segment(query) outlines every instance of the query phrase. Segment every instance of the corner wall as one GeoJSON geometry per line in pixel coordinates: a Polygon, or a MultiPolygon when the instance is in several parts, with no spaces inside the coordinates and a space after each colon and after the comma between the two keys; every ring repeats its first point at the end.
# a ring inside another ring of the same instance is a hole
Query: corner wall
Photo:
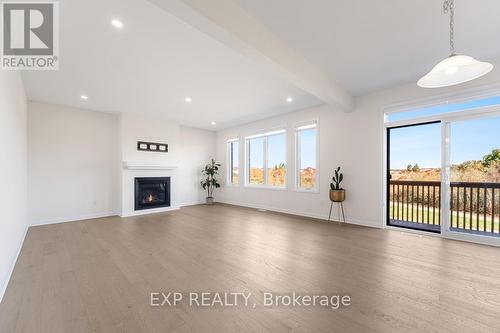
{"type": "MultiPolygon", "coordinates": [[[[65,222],[114,215],[130,215],[134,213],[129,200],[122,200],[133,190],[130,184],[131,176],[148,176],[141,170],[125,170],[122,165],[123,161],[147,164],[164,164],[178,167],[172,174],[175,178],[172,190],[172,208],[204,202],[204,196],[199,184],[202,168],[215,153],[215,132],[187,127],[165,119],[126,114],[120,115],[42,103],[30,102],[28,106],[28,171],[29,187],[28,209],[30,224],[35,225],[65,222]],[[169,143],[169,153],[137,152],[137,140],[169,143]]],[[[149,171],[157,175],[160,171],[156,171],[149,171]]]]}
{"type": "Polygon", "coordinates": [[[27,211],[27,101],[20,73],[15,71],[0,70],[0,143],[1,147],[0,182],[2,189],[0,193],[0,301],[2,298],[19,252],[28,226],[27,211]]]}
{"type": "Polygon", "coordinates": [[[116,214],[117,198],[117,116],[110,114],[48,104],[30,102],[28,106],[28,146],[29,220],[32,225],[71,221],[116,214]]]}

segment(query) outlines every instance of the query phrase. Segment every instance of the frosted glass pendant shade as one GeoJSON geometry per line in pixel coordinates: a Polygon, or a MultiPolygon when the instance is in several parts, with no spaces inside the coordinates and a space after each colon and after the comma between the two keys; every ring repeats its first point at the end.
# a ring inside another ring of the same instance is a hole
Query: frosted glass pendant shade
{"type": "Polygon", "coordinates": [[[493,68],[492,64],[485,62],[481,62],[469,56],[459,55],[451,56],[437,64],[430,72],[418,81],[418,86],[425,88],[434,88],[445,87],[459,84],[476,79],[490,72],[493,68]]]}

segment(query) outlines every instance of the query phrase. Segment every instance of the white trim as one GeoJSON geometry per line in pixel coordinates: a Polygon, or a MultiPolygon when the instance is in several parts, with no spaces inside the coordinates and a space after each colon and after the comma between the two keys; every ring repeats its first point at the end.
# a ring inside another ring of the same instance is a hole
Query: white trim
{"type": "Polygon", "coordinates": [[[28,224],[25,228],[24,232],[19,245],[15,256],[13,261],[12,259],[12,261],[6,276],[6,280],[5,280],[1,290],[0,291],[0,304],[1,304],[9,283],[11,279],[12,275],[13,272],[19,256],[21,252],[24,242],[29,228],[28,224]]]}
{"type": "MultiPolygon", "coordinates": [[[[322,222],[338,223],[342,224],[344,223],[332,220],[328,221],[328,215],[325,211],[325,214],[307,213],[295,210],[278,208],[264,205],[254,204],[228,200],[221,200],[220,203],[243,207],[263,210],[267,211],[280,213],[303,217],[312,218],[319,220],[322,222]]],[[[377,229],[381,229],[380,227],[375,225],[377,221],[366,221],[355,219],[346,219],[346,224],[356,225],[360,226],[373,228],[377,229]]]]}
{"type": "Polygon", "coordinates": [[[451,231],[447,231],[442,237],[447,239],[470,242],[483,245],[488,245],[498,247],[500,247],[500,237],[495,237],[484,235],[478,235],[470,234],[459,232],[451,231]]]}
{"type": "Polygon", "coordinates": [[[450,231],[445,234],[441,234],[437,233],[420,230],[404,228],[394,226],[390,226],[386,225],[383,229],[394,231],[398,231],[404,233],[409,233],[418,235],[422,236],[426,236],[458,241],[471,242],[476,244],[500,247],[500,238],[496,237],[477,235],[470,234],[459,232],[454,232],[450,231]]]}
{"type": "Polygon", "coordinates": [[[247,136],[244,141],[245,147],[245,164],[244,162],[245,167],[244,171],[245,175],[244,180],[244,187],[247,188],[273,189],[284,190],[288,190],[288,174],[289,170],[288,159],[289,159],[288,152],[288,139],[287,132],[286,128],[284,129],[278,130],[266,133],[262,135],[247,136]],[[269,185],[268,181],[269,153],[268,155],[269,147],[269,137],[285,134],[285,148],[285,169],[286,173],[285,182],[285,186],[277,186],[269,185]],[[254,139],[263,139],[263,170],[264,184],[251,184],[249,178],[250,174],[250,141],[254,139]]]}
{"type": "Polygon", "coordinates": [[[449,228],[450,208],[449,204],[450,192],[451,167],[450,154],[450,121],[442,121],[441,124],[441,188],[440,198],[441,200],[440,213],[440,218],[441,224],[440,228],[441,234],[445,235],[449,228]]]}
{"type": "Polygon", "coordinates": [[[380,131],[382,134],[382,146],[380,150],[379,148],[381,162],[380,162],[382,173],[381,182],[379,185],[381,189],[382,195],[382,206],[379,213],[380,223],[382,228],[388,228],[387,221],[387,177],[388,173],[387,156],[388,153],[387,148],[388,143],[387,136],[387,128],[385,125],[385,114],[381,113],[380,131]]]}
{"type": "Polygon", "coordinates": [[[437,121],[441,121],[442,126],[441,135],[441,152],[442,156],[441,161],[442,174],[441,185],[444,190],[449,188],[450,173],[449,169],[450,159],[450,140],[449,125],[454,122],[500,116],[500,105],[495,105],[475,108],[459,111],[439,114],[434,116],[415,118],[400,121],[390,122],[386,122],[386,114],[396,112],[400,112],[435,106],[447,101],[451,103],[467,102],[490,97],[500,96],[500,84],[493,84],[495,85],[472,88],[452,95],[442,95],[394,105],[385,107],[381,109],[381,125],[380,129],[383,133],[381,162],[383,174],[381,178],[382,206],[381,215],[383,229],[397,230],[448,239],[471,242],[484,245],[500,246],[500,238],[483,235],[477,235],[451,231],[449,229],[448,196],[443,196],[441,211],[441,234],[395,227],[387,225],[387,175],[388,171],[387,158],[387,129],[394,127],[437,121]]]}
{"type": "Polygon", "coordinates": [[[227,168],[225,185],[227,186],[225,187],[239,187],[240,185],[241,171],[242,170],[244,169],[240,167],[241,163],[240,158],[240,149],[241,147],[239,138],[235,138],[235,139],[228,140],[226,144],[226,157],[227,163],[226,168],[227,168]],[[234,184],[232,182],[232,175],[233,169],[232,160],[231,147],[236,143],[238,147],[238,153],[236,157],[238,160],[239,172],[238,183],[234,184]]]}
{"type": "Polygon", "coordinates": [[[410,125],[428,122],[439,121],[456,121],[460,119],[468,119],[491,116],[491,115],[500,114],[500,105],[494,105],[488,106],[466,109],[468,110],[457,111],[424,117],[418,117],[405,120],[396,121],[390,122],[385,122],[384,124],[386,128],[402,126],[410,125]]]}
{"type": "Polygon", "coordinates": [[[320,193],[319,188],[318,186],[315,187],[310,189],[302,188],[295,188],[294,191],[298,193],[305,193],[318,194],[320,193]]]}
{"type": "Polygon", "coordinates": [[[415,229],[405,228],[395,226],[385,225],[384,229],[392,231],[397,231],[403,233],[409,233],[418,235],[423,236],[442,238],[442,235],[438,233],[419,230],[415,229]]]}
{"type": "Polygon", "coordinates": [[[154,164],[146,164],[139,162],[134,162],[126,161],[124,162],[123,163],[123,167],[124,169],[133,170],[175,170],[179,167],[175,166],[164,165],[154,164]]]}
{"type": "Polygon", "coordinates": [[[265,137],[275,135],[281,134],[286,132],[286,129],[279,129],[281,130],[276,130],[268,132],[261,133],[248,136],[245,137],[245,140],[257,138],[261,137],[265,137]]]}
{"type": "Polygon", "coordinates": [[[102,212],[100,213],[84,214],[70,217],[58,218],[43,220],[36,221],[31,223],[30,226],[39,226],[53,224],[71,222],[92,219],[101,218],[113,216],[117,216],[119,214],[116,212],[102,212]]]}
{"type": "Polygon", "coordinates": [[[316,122],[315,121],[313,124],[306,125],[300,126],[296,128],[297,131],[310,129],[318,127],[317,126],[316,122]]]}
{"type": "Polygon", "coordinates": [[[249,189],[268,190],[273,190],[286,191],[289,189],[285,186],[280,186],[264,185],[248,184],[244,186],[245,189],[249,189]]]}
{"type": "Polygon", "coordinates": [[[190,206],[201,205],[207,203],[203,200],[199,200],[195,201],[183,203],[179,205],[180,207],[181,208],[190,206]]]}
{"type": "Polygon", "coordinates": [[[119,215],[119,216],[123,218],[126,217],[138,216],[151,214],[167,212],[177,210],[181,209],[180,208],[179,206],[174,206],[172,207],[165,207],[153,209],[149,209],[143,210],[134,211],[119,215]]]}
{"type": "Polygon", "coordinates": [[[382,114],[388,114],[414,110],[432,107],[446,104],[447,101],[449,104],[462,103],[468,102],[480,99],[484,99],[497,96],[500,96],[500,83],[495,83],[493,84],[476,87],[463,89],[452,93],[447,93],[436,95],[431,97],[427,97],[410,100],[403,102],[391,104],[382,108],[382,114]]]}

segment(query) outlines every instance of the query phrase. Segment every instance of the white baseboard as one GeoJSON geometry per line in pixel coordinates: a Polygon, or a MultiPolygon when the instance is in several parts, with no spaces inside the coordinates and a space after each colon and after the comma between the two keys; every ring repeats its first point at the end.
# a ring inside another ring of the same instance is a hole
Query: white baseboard
{"type": "MultiPolygon", "coordinates": [[[[257,209],[261,209],[276,212],[293,215],[312,218],[323,220],[326,222],[328,221],[328,214],[319,214],[299,211],[295,210],[279,208],[263,205],[244,203],[235,201],[225,200],[221,200],[218,202],[222,203],[239,206],[257,209]]],[[[375,221],[364,221],[350,218],[346,218],[346,223],[362,226],[370,227],[375,228],[383,228],[375,221]]]]}
{"type": "Polygon", "coordinates": [[[178,210],[181,208],[177,206],[173,206],[175,207],[167,207],[163,208],[151,209],[136,211],[126,212],[119,215],[121,217],[128,217],[145,215],[152,214],[167,212],[171,211],[178,210]]]}
{"type": "Polygon", "coordinates": [[[106,217],[119,215],[115,212],[103,212],[99,213],[85,214],[74,216],[61,218],[44,220],[32,222],[30,226],[39,226],[59,223],[63,223],[77,221],[106,217]]]}
{"type": "Polygon", "coordinates": [[[36,221],[31,223],[30,226],[38,226],[70,222],[92,219],[114,216],[127,217],[145,215],[171,211],[178,210],[182,207],[203,204],[205,201],[196,201],[192,202],[184,203],[179,206],[138,211],[129,212],[129,213],[120,214],[116,212],[105,212],[79,215],[75,216],[61,218],[51,219],[36,221]]]}
{"type": "Polygon", "coordinates": [[[184,203],[180,204],[181,209],[183,207],[192,206],[196,205],[205,204],[206,202],[202,200],[198,201],[196,201],[184,203]]]}
{"type": "Polygon", "coordinates": [[[24,243],[29,227],[29,225],[27,225],[24,231],[22,238],[18,247],[17,252],[14,259],[11,264],[8,272],[7,277],[1,290],[0,291],[0,304],[2,301],[5,293],[9,283],[16,264],[24,243]]]}

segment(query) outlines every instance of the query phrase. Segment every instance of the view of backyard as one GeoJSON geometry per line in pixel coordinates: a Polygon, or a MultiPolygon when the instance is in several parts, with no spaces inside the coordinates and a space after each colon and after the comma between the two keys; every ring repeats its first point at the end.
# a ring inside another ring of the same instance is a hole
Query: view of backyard
{"type": "MultiPolygon", "coordinates": [[[[247,181],[249,185],[264,185],[276,187],[285,187],[287,184],[287,177],[289,170],[287,170],[287,156],[286,135],[286,131],[278,131],[265,135],[249,138],[245,141],[247,146],[246,165],[248,166],[247,173],[247,181]]],[[[317,153],[316,149],[317,131],[315,124],[310,124],[306,126],[298,127],[296,132],[297,138],[297,160],[299,170],[297,184],[298,188],[305,189],[311,189],[317,186],[316,181],[317,177],[316,173],[317,153]]],[[[232,179],[234,180],[239,178],[239,168],[233,168],[232,179]]]]}
{"type": "MultiPolygon", "coordinates": [[[[276,186],[284,186],[286,183],[286,167],[284,164],[280,164],[268,169],[268,181],[269,185],[276,186]]],[[[301,187],[306,188],[312,188],[315,186],[316,174],[316,169],[311,167],[307,167],[307,168],[300,170],[300,181],[301,187]]],[[[264,170],[261,168],[250,168],[249,180],[251,184],[264,184],[264,170]]]]}
{"type": "MultiPolygon", "coordinates": [[[[450,229],[455,230],[500,236],[500,135],[497,130],[500,126],[500,118],[488,118],[450,124],[451,140],[450,153],[451,157],[449,203],[450,208],[449,217],[450,229]]],[[[441,187],[441,123],[431,123],[420,125],[391,129],[390,146],[391,162],[388,209],[390,224],[427,230],[439,231],[441,222],[440,210],[443,193],[441,187]]]]}

